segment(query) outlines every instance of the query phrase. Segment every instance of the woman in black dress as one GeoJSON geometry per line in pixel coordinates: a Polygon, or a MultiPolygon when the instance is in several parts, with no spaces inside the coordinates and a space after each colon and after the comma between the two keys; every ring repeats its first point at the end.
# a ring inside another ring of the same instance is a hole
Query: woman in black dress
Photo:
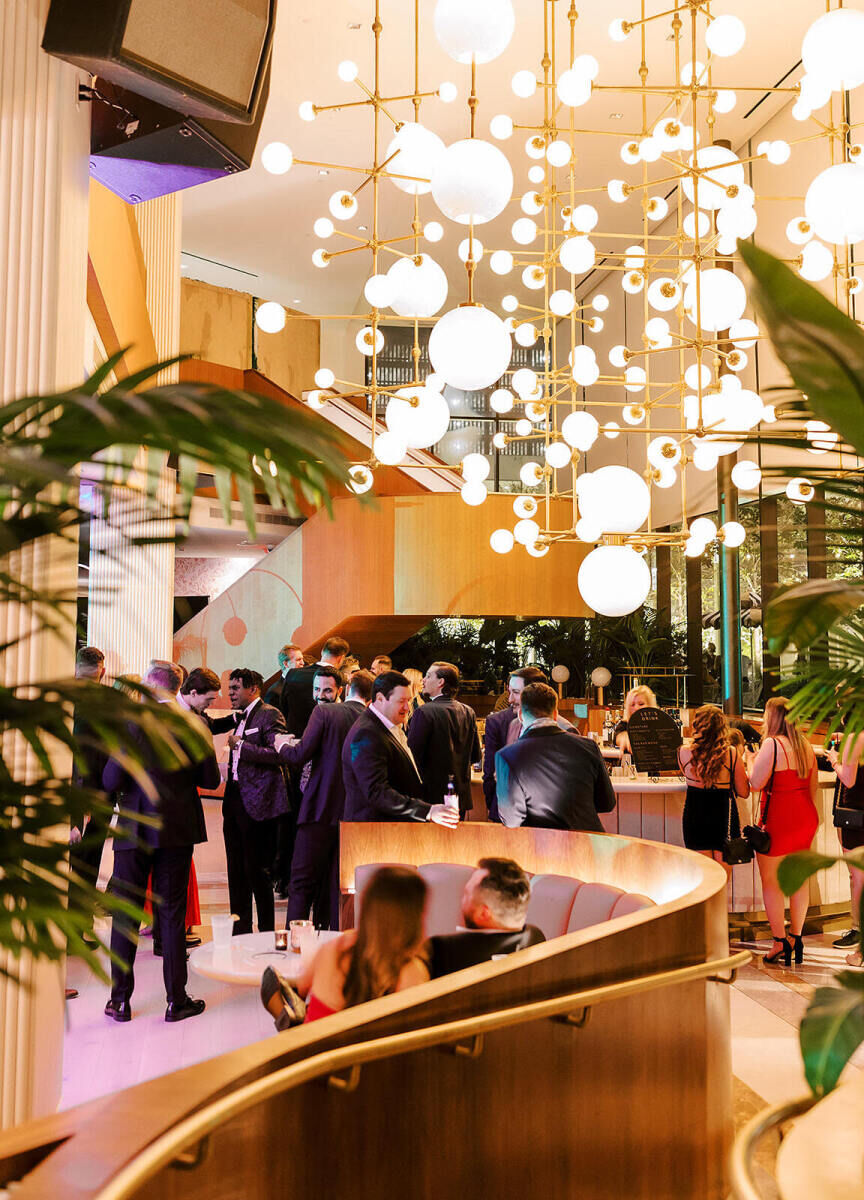
{"type": "MultiPolygon", "coordinates": [[[[844,807],[864,809],[864,765],[861,760],[864,755],[864,735],[859,735],[855,742],[847,744],[841,757],[836,750],[829,751],[828,758],[837,777],[835,801],[841,800],[844,807]]],[[[862,893],[864,889],[864,871],[849,864],[852,926],[848,933],[835,940],[833,944],[840,947],[860,946],[860,920],[862,893]]],[[[840,827],[838,833],[842,849],[846,853],[864,847],[864,829],[840,827]]],[[[847,958],[850,965],[862,966],[860,947],[852,952],[847,958]]]]}
{"type": "Polygon", "coordinates": [[[704,854],[723,864],[731,878],[731,868],[723,862],[722,849],[728,836],[739,837],[741,825],[737,800],[749,797],[750,791],[748,776],[740,753],[730,742],[727,719],[721,709],[713,705],[703,705],[694,714],[694,734],[691,746],[679,748],[679,763],[688,786],[682,821],[683,838],[686,847],[704,854]]]}

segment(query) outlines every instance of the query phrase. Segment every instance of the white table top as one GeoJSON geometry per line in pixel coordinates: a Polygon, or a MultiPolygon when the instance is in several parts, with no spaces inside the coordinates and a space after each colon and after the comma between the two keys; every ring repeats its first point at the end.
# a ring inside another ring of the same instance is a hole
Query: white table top
{"type": "MultiPolygon", "coordinates": [[[[311,956],[287,951],[275,951],[273,931],[234,936],[229,947],[218,947],[211,941],[191,951],[189,962],[191,969],[200,975],[222,981],[248,986],[259,986],[264,969],[269,965],[290,981],[296,979],[309,962],[311,956]]],[[[320,931],[314,944],[316,949],[328,941],[340,936],[338,931],[320,931]]]]}

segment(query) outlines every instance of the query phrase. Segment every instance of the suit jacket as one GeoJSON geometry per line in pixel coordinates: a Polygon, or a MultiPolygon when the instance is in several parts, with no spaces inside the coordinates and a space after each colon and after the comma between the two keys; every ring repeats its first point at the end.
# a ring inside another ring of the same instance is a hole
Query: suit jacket
{"type": "Polygon", "coordinates": [[[289,812],[286,783],[281,758],[274,745],[275,735],[285,733],[285,722],[279,710],[258,700],[253,706],[245,723],[237,773],[239,788],[244,807],[253,820],[270,819],[289,812]]]}
{"type": "Polygon", "coordinates": [[[515,743],[500,750],[496,756],[497,797],[499,813],[503,824],[512,827],[523,825],[571,830],[603,831],[597,812],[611,812],[615,806],[615,795],[600,751],[590,739],[566,732],[555,726],[530,727],[515,743]]]}
{"type": "Polygon", "coordinates": [[[343,778],[346,796],[344,819],[348,821],[425,821],[430,808],[423,799],[423,783],[410,758],[391,733],[374,713],[368,710],[356,722],[345,741],[342,752],[343,778]]]}
{"type": "Polygon", "coordinates": [[[266,691],[263,696],[264,703],[281,709],[282,690],[284,678],[281,674],[266,691]]]}
{"type": "Polygon", "coordinates": [[[546,941],[543,933],[534,926],[526,925],[520,932],[471,930],[447,935],[430,937],[428,944],[430,955],[429,967],[432,979],[491,960],[494,955],[511,953],[546,941]]]}
{"type": "MultiPolygon", "coordinates": [[[[212,748],[207,756],[199,762],[176,771],[169,771],[155,764],[152,754],[136,726],[130,726],[130,733],[144,750],[147,773],[156,790],[157,796],[155,804],[137,782],[131,778],[117,761],[109,759],[103,771],[102,784],[105,791],[119,793],[120,814],[117,821],[118,829],[150,847],[163,849],[190,846],[207,840],[203,809],[198,788],[216,788],[221,783],[219,766],[212,748]],[[161,819],[159,828],[137,821],[134,814],[161,819]]],[[[125,838],[116,845],[115,850],[132,848],[135,843],[125,838]]]]}
{"type": "Polygon", "coordinates": [[[343,818],[345,803],[345,791],[342,768],[342,751],[345,740],[352,727],[365,711],[365,705],[357,700],[343,703],[316,704],[300,743],[292,747],[283,746],[280,755],[283,762],[290,766],[299,767],[308,762],[312,764],[308,782],[303,792],[297,818],[298,823],[338,824],[343,818]]]}
{"type": "Polygon", "coordinates": [[[415,711],[408,724],[407,739],[424,783],[424,797],[430,805],[442,803],[446,792],[449,774],[454,776],[461,811],[467,811],[473,808],[471,794],[471,764],[480,761],[481,753],[476,717],[471,708],[452,697],[439,697],[424,704],[415,711]]]}
{"type": "Polygon", "coordinates": [[[489,715],[485,720],[483,771],[483,787],[485,802],[490,819],[498,820],[495,773],[495,759],[497,752],[505,746],[508,728],[516,718],[515,710],[509,705],[505,709],[489,715]]]}
{"type": "Polygon", "coordinates": [[[291,669],[285,675],[282,682],[281,699],[281,707],[288,733],[300,738],[316,705],[313,699],[313,683],[318,664],[313,664],[305,667],[291,669]]]}

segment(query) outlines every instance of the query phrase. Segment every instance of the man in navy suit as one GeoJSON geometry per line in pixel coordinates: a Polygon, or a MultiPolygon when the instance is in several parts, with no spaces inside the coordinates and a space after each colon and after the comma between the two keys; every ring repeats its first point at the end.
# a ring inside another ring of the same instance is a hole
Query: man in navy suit
{"type": "Polygon", "coordinates": [[[409,680],[399,672],[391,671],[379,675],[374,682],[372,703],[354,725],[344,743],[342,754],[343,776],[346,796],[345,819],[349,821],[433,821],[454,828],[459,820],[458,808],[450,808],[443,804],[429,805],[424,799],[423,783],[404,731],[404,726],[411,711],[411,690],[409,680]]]}
{"type": "Polygon", "coordinates": [[[449,663],[439,661],[431,664],[424,677],[423,692],[431,698],[413,713],[408,727],[407,740],[424,782],[424,797],[430,805],[440,802],[446,793],[449,777],[453,777],[462,816],[472,808],[471,785],[471,765],[480,762],[481,754],[475,712],[456,698],[460,679],[458,668],[449,663]]]}
{"type": "Polygon", "coordinates": [[[522,731],[517,741],[499,750],[496,756],[496,780],[498,807],[502,824],[511,827],[520,826],[604,832],[597,813],[613,811],[615,805],[615,795],[600,751],[591,740],[562,729],[557,723],[557,696],[554,689],[543,683],[533,683],[523,690],[521,696],[522,731]]]}
{"type": "Polygon", "coordinates": [[[547,681],[547,677],[540,668],[529,666],[512,672],[509,678],[508,707],[487,717],[485,722],[483,770],[483,790],[489,821],[499,821],[496,793],[495,760],[497,752],[515,738],[508,738],[513,721],[517,721],[517,728],[513,732],[518,735],[519,705],[522,690],[530,683],[547,681]]]}
{"type": "Polygon", "coordinates": [[[345,801],[341,754],[344,742],[355,722],[363,715],[372,696],[373,677],[366,671],[355,672],[349,684],[345,703],[338,702],[342,686],[340,672],[329,666],[318,666],[313,684],[316,705],[301,739],[277,735],[275,745],[283,762],[296,769],[308,763],[311,769],[304,789],[297,817],[297,828],[290,873],[289,899],[286,920],[307,919],[313,906],[315,923],[318,928],[338,928],[339,907],[338,851],[339,823],[343,817],[345,801]]]}

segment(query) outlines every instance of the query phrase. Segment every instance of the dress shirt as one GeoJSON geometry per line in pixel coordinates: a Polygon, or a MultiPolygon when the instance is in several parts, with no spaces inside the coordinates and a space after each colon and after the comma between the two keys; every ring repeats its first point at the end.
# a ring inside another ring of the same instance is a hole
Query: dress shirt
{"type": "Polygon", "coordinates": [[[252,709],[260,703],[260,698],[255,698],[242,713],[238,711],[234,713],[236,735],[238,742],[231,748],[229,763],[229,777],[235,781],[239,781],[238,772],[240,754],[242,737],[252,709]]]}
{"type": "Polygon", "coordinates": [[[407,737],[403,726],[391,722],[382,712],[372,705],[368,705],[368,711],[374,714],[389,731],[396,741],[407,755],[413,766],[419,778],[422,778],[411,750],[408,744],[407,737]]]}
{"type": "Polygon", "coordinates": [[[555,719],[551,718],[538,718],[529,726],[522,725],[519,735],[519,737],[524,736],[528,729],[535,729],[545,727],[557,727],[557,723],[555,719]]]}

